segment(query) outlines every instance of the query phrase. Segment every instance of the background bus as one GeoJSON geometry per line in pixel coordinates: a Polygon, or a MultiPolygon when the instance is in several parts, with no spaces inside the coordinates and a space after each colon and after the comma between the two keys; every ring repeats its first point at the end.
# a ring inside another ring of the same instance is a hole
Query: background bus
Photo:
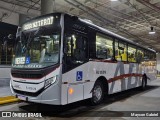
{"type": "Polygon", "coordinates": [[[12,64],[11,77],[11,82],[10,86],[13,93],[19,98],[26,101],[46,104],[59,105],[63,105],[90,98],[93,104],[97,104],[101,102],[105,94],[111,94],[140,86],[144,89],[147,83],[147,78],[151,80],[156,79],[156,63],[155,59],[156,55],[155,51],[141,46],[129,40],[91,23],[73,16],[66,14],[54,13],[35,18],[25,23],[22,27],[21,31],[17,37],[17,44],[14,57],[12,64]]]}

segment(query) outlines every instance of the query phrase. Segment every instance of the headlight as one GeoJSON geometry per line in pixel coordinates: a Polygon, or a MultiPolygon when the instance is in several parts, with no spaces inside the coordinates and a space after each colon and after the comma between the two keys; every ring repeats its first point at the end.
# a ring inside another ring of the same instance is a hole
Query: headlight
{"type": "Polygon", "coordinates": [[[45,79],[45,83],[44,88],[46,88],[50,86],[51,85],[56,82],[58,76],[55,76],[50,78],[46,80],[45,79]]]}

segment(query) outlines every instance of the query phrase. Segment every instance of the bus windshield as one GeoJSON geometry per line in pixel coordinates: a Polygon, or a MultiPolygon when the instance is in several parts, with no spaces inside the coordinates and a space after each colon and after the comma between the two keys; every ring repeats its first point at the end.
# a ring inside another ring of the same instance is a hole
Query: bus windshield
{"type": "Polygon", "coordinates": [[[28,33],[26,34],[22,33],[17,43],[17,45],[15,49],[15,55],[13,61],[12,66],[18,68],[41,68],[56,64],[59,62],[60,43],[60,33],[53,33],[47,32],[45,29],[45,32],[38,32],[38,35],[36,32],[38,31],[28,33]],[[48,33],[50,34],[45,34],[48,33]]]}

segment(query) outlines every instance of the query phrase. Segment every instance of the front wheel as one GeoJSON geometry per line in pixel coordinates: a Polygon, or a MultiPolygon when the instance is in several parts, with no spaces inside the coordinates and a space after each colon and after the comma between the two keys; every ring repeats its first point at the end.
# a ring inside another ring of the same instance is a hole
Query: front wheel
{"type": "Polygon", "coordinates": [[[92,96],[91,101],[93,105],[95,105],[100,104],[103,100],[104,96],[104,92],[103,85],[101,82],[96,82],[93,88],[92,92],[92,96]]]}

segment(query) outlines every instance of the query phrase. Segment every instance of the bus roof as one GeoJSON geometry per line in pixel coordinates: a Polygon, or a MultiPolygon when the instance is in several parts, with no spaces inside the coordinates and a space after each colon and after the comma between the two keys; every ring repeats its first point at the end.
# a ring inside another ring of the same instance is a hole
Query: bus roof
{"type": "Polygon", "coordinates": [[[90,22],[87,20],[86,20],[79,18],[80,21],[86,24],[94,27],[107,34],[115,37],[116,38],[118,38],[122,40],[132,44],[136,46],[138,46],[142,48],[146,49],[153,52],[157,52],[156,51],[150,48],[145,48],[147,47],[141,46],[141,45],[134,42],[126,38],[121,36],[106,29],[96,25],[91,22],[90,22]]]}
{"type": "MultiPolygon", "coordinates": [[[[116,37],[114,38],[118,38],[122,40],[132,44],[136,46],[138,46],[144,49],[154,52],[156,52],[156,51],[150,48],[147,48],[130,40],[124,37],[110,31],[106,29],[96,25],[94,23],[90,22],[88,21],[90,20],[86,20],[84,19],[78,18],[80,21],[84,23],[97,29],[107,34],[116,37]]],[[[61,14],[68,15],[72,17],[76,17],[74,16],[66,13],[62,13],[58,12],[56,13],[52,13],[41,16],[39,16],[27,21],[28,22],[24,22],[26,23],[39,18],[50,15],[57,14],[61,14]]]]}

